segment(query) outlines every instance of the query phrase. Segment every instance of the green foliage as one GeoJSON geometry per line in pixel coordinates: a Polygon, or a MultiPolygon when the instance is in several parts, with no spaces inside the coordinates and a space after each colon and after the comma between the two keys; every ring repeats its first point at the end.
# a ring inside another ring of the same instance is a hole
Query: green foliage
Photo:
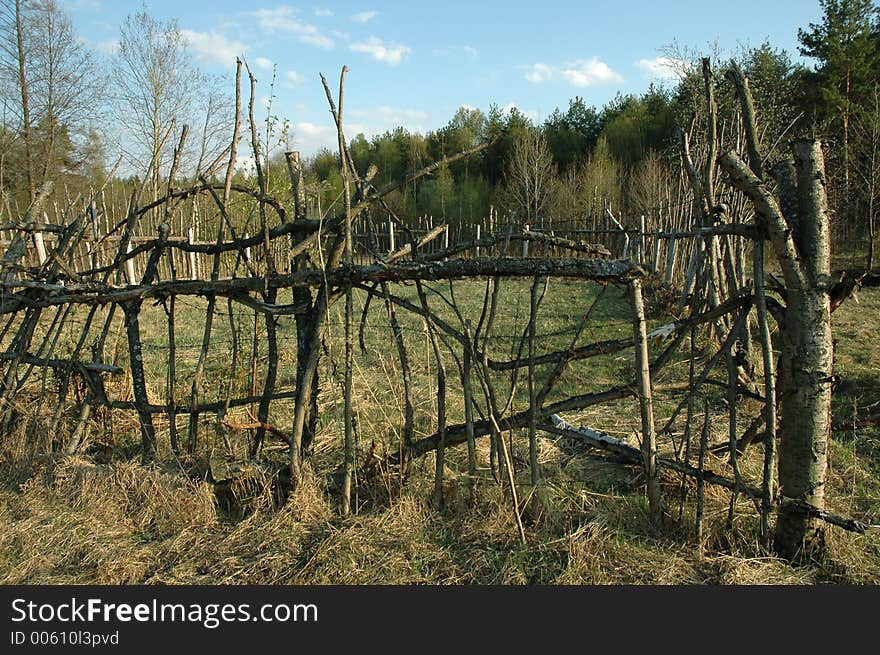
{"type": "Polygon", "coordinates": [[[669,98],[666,93],[651,86],[644,96],[619,96],[604,109],[602,135],[606,140],[611,156],[626,167],[632,167],[644,158],[651,150],[660,151],[671,145],[675,121],[669,98]]]}
{"type": "Polygon", "coordinates": [[[869,98],[872,86],[880,74],[880,12],[871,0],[819,0],[823,11],[822,23],[810,24],[808,30],[801,29],[798,33],[801,54],[817,61],[816,67],[808,79],[819,91],[815,108],[819,119],[833,119],[840,115],[845,121],[848,112],[853,108],[865,104],[869,98]]]}
{"type": "Polygon", "coordinates": [[[561,171],[566,171],[575,167],[586,159],[595,146],[601,131],[601,117],[594,107],[587,107],[582,98],[578,96],[570,101],[569,108],[564,114],[557,108],[546,121],[543,128],[545,136],[561,171]]]}
{"type": "Polygon", "coordinates": [[[804,75],[808,87],[815,90],[807,100],[815,121],[824,137],[838,146],[830,150],[830,198],[835,211],[846,218],[847,225],[873,234],[874,202],[876,198],[876,177],[873,173],[876,166],[878,146],[874,130],[865,127],[876,122],[876,89],[880,81],[880,9],[870,0],[819,0],[823,13],[821,22],[799,30],[800,53],[817,61],[815,68],[804,75]]]}
{"type": "Polygon", "coordinates": [[[772,159],[784,155],[787,134],[789,138],[802,134],[807,121],[808,94],[811,88],[807,80],[808,72],[802,65],[795,64],[787,52],[772,47],[766,42],[760,46],[746,51],[741,57],[740,67],[748,78],[755,105],[758,109],[763,144],[765,149],[764,156],[772,159]]]}

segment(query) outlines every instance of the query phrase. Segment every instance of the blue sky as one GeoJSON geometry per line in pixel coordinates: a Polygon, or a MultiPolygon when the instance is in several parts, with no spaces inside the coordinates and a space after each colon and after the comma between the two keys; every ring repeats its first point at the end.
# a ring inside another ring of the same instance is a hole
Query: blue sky
{"type": "Polygon", "coordinates": [[[319,74],[324,73],[335,90],[342,65],[350,67],[346,83],[345,118],[349,138],[362,131],[370,136],[400,125],[421,133],[444,125],[462,104],[487,111],[490,105],[513,106],[539,122],[577,95],[599,108],[619,93],[639,93],[669,77],[664,65],[665,47],[676,43],[694,53],[734,53],[741,45],[756,46],[767,40],[797,56],[797,29],[820,19],[818,0],[739,0],[735,3],[614,1],[487,2],[451,0],[432,2],[331,1],[284,3],[262,0],[247,2],[193,0],[130,2],[107,0],[60,0],[71,15],[79,34],[98,51],[111,54],[123,17],[144,7],[160,20],[177,19],[201,67],[207,72],[233,75],[236,54],[246,59],[259,81],[259,93],[267,97],[274,67],[277,72],[273,113],[290,120],[293,130],[291,145],[308,156],[324,145],[333,148],[334,134],[319,74]]]}

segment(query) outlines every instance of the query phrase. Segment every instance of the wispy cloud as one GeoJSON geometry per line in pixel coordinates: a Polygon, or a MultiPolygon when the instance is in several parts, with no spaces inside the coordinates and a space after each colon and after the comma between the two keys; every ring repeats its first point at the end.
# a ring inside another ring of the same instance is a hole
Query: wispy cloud
{"type": "Polygon", "coordinates": [[[314,15],[317,17],[331,17],[335,14],[330,9],[324,8],[316,8],[314,11],[314,15]]]}
{"type": "Polygon", "coordinates": [[[539,118],[539,112],[536,110],[527,110],[520,107],[514,102],[511,101],[504,105],[501,111],[502,115],[508,115],[512,110],[516,109],[521,114],[533,121],[537,121],[539,118]]]}
{"type": "Polygon", "coordinates": [[[469,59],[474,60],[478,58],[479,54],[477,49],[468,45],[463,46],[458,46],[437,48],[431,49],[431,54],[435,56],[451,57],[454,56],[459,57],[462,53],[469,59]]]}
{"type": "Polygon", "coordinates": [[[93,43],[94,49],[106,55],[115,55],[119,48],[119,43],[117,39],[111,39],[93,43]]]}
{"type": "Polygon", "coordinates": [[[403,126],[413,129],[417,125],[422,123],[428,120],[429,116],[426,112],[420,110],[390,106],[389,104],[367,109],[354,109],[350,112],[354,117],[365,118],[378,123],[396,126],[403,126]]]}
{"type": "Polygon", "coordinates": [[[297,10],[286,6],[270,9],[259,9],[251,13],[256,18],[261,29],[268,34],[273,34],[279,32],[284,32],[294,35],[300,42],[326,49],[332,49],[335,43],[331,38],[320,32],[316,26],[305,22],[299,18],[297,10]]]}
{"type": "Polygon", "coordinates": [[[649,80],[676,81],[680,79],[683,73],[687,68],[687,63],[677,59],[661,56],[653,59],[641,59],[636,62],[644,77],[649,80]]]}
{"type": "Polygon", "coordinates": [[[300,84],[304,79],[301,74],[294,70],[288,70],[285,74],[284,78],[285,80],[285,85],[290,88],[292,88],[300,84]]]}
{"type": "Polygon", "coordinates": [[[360,52],[368,54],[378,61],[393,65],[399,64],[403,57],[411,52],[411,48],[407,46],[385,42],[377,37],[371,36],[365,41],[356,42],[350,45],[350,49],[356,52],[360,52]]]}
{"type": "MultiPolygon", "coordinates": [[[[346,113],[353,120],[346,120],[346,133],[350,140],[362,132],[368,139],[401,126],[411,132],[424,134],[429,128],[430,117],[426,112],[411,108],[383,105],[369,108],[353,108],[346,113]]],[[[322,148],[327,148],[332,152],[336,152],[338,141],[337,132],[331,121],[319,124],[303,121],[292,124],[292,143],[306,156],[310,156],[322,148]]]]}
{"type": "Polygon", "coordinates": [[[255,60],[255,65],[259,68],[266,70],[271,70],[274,65],[272,61],[264,57],[257,57],[255,60]]]}
{"type": "Polygon", "coordinates": [[[100,0],[69,0],[65,5],[67,10],[80,11],[86,10],[91,11],[99,11],[103,8],[100,0]]]}
{"type": "MultiPolygon", "coordinates": [[[[303,121],[293,123],[291,139],[294,148],[302,152],[305,156],[309,156],[324,148],[334,152],[338,143],[338,136],[335,128],[330,125],[319,124],[303,121]]],[[[350,122],[346,131],[351,133],[352,126],[350,122]]]]}
{"type": "Polygon", "coordinates": [[[623,81],[622,75],[611,68],[597,57],[586,59],[577,60],[560,65],[549,65],[541,63],[533,64],[525,74],[526,79],[533,84],[539,84],[549,81],[562,80],[576,87],[589,87],[597,84],[618,83],[623,81]]]}
{"type": "Polygon", "coordinates": [[[358,13],[357,13],[350,16],[350,19],[355,22],[362,23],[367,23],[378,15],[378,11],[363,11],[358,13]]]}
{"type": "Polygon", "coordinates": [[[224,65],[228,65],[241,55],[247,51],[248,47],[245,43],[235,39],[231,39],[222,34],[215,32],[200,32],[181,28],[180,33],[186,39],[196,58],[203,63],[224,65]]]}

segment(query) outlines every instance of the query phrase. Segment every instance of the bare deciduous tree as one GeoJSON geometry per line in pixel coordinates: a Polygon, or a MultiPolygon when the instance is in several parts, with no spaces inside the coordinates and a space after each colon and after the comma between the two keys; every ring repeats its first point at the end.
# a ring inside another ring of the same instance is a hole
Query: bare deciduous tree
{"type": "Polygon", "coordinates": [[[32,125],[27,60],[28,58],[25,9],[21,0],[14,0],[14,2],[3,2],[3,30],[2,47],[4,76],[16,80],[11,85],[17,96],[16,101],[5,103],[21,120],[21,129],[24,139],[26,162],[26,175],[29,193],[29,199],[32,203],[36,193],[31,132],[32,125]]]}
{"type": "Polygon", "coordinates": [[[48,180],[55,181],[62,173],[79,167],[82,154],[80,147],[101,111],[99,95],[101,77],[91,51],[77,38],[70,18],[55,0],[6,1],[0,5],[0,76],[2,80],[2,99],[4,107],[18,123],[13,129],[19,133],[25,156],[24,172],[30,197],[48,180]]]}
{"type": "Polygon", "coordinates": [[[528,128],[516,139],[506,172],[506,185],[512,205],[523,212],[523,218],[534,224],[540,216],[550,200],[556,181],[556,165],[546,140],[538,129],[528,128]]]}
{"type": "Polygon", "coordinates": [[[200,77],[188,50],[187,43],[175,21],[161,22],[143,11],[126,17],[121,27],[119,45],[113,77],[118,108],[124,134],[128,141],[121,148],[136,166],[139,161],[149,161],[153,199],[158,196],[163,165],[170,158],[173,141],[170,137],[176,123],[188,123],[200,77]]]}
{"type": "Polygon", "coordinates": [[[91,52],[78,40],[69,17],[54,0],[38,0],[32,4],[31,17],[33,42],[33,101],[34,123],[40,135],[39,152],[42,161],[39,184],[50,178],[64,162],[66,146],[71,145],[74,137],[85,136],[90,122],[94,120],[99,109],[98,94],[100,78],[91,52]]]}

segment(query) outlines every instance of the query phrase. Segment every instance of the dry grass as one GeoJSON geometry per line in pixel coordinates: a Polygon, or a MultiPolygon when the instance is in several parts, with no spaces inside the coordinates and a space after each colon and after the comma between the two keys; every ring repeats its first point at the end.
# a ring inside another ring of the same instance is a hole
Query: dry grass
{"type": "MultiPolygon", "coordinates": [[[[735,554],[717,551],[701,557],[690,541],[670,537],[680,531],[672,524],[661,532],[649,525],[645,504],[639,495],[603,493],[548,484],[543,500],[545,512],[528,526],[528,546],[518,545],[509,502],[497,486],[483,483],[474,506],[463,503],[441,514],[428,507],[429,483],[413,482],[391,506],[340,519],[320,479],[312,474],[279,511],[264,504],[240,521],[230,522],[217,512],[209,485],[152,467],[126,462],[99,467],[75,457],[48,461],[18,492],[3,491],[0,513],[0,582],[7,584],[473,584],[805,584],[828,578],[830,572],[793,568],[780,561],[743,550],[735,554]]],[[[846,566],[864,576],[876,575],[871,563],[852,560],[846,566]]],[[[719,517],[723,514],[724,497],[710,498],[719,517]]],[[[634,482],[617,479],[621,487],[634,482]]]]}
{"type": "MultiPolygon", "coordinates": [[[[662,527],[650,524],[640,472],[584,449],[581,445],[545,435],[538,442],[543,484],[525,516],[528,545],[519,544],[509,497],[488,473],[489,453],[486,439],[478,444],[479,477],[474,502],[469,499],[466,454],[463,447],[448,452],[444,511],[431,508],[433,455],[414,463],[404,486],[395,474],[362,481],[356,492],[358,513],[342,520],[337,513],[338,497],[326,477],[340,462],[339,391],[332,364],[323,370],[322,417],[307,480],[282,504],[275,479],[267,473],[222,490],[205,482],[208,457],[221,443],[212,427],[214,417],[205,417],[203,449],[186,471],[174,462],[168,450],[168,426],[157,416],[161,465],[137,463],[138,426],[130,412],[106,412],[93,417],[92,445],[86,457],[37,456],[70,432],[67,422],[58,436],[45,434],[46,411],[23,405],[16,434],[7,436],[0,459],[0,583],[205,584],[807,584],[819,583],[876,584],[880,581],[880,539],[876,532],[862,536],[829,529],[829,559],[821,565],[796,569],[768,555],[758,544],[757,515],[746,499],[740,499],[733,528],[726,526],[728,493],[711,487],[706,493],[705,542],[701,551],[693,540],[694,485],[678,521],[678,476],[663,476],[668,516],[662,527]]],[[[374,442],[380,455],[396,450],[402,419],[398,363],[380,321],[368,327],[369,350],[357,357],[355,401],[361,462],[374,442]]],[[[835,316],[835,335],[839,338],[837,368],[845,383],[835,399],[835,419],[879,402],[880,353],[860,346],[876,328],[880,294],[865,291],[860,305],[845,305],[835,316]]],[[[834,510],[876,523],[880,491],[880,454],[876,430],[864,429],[836,435],[832,446],[829,499],[834,510]]],[[[414,370],[417,439],[433,432],[436,394],[424,337],[417,320],[405,325],[414,370]]],[[[631,366],[629,353],[575,365],[560,382],[560,396],[619,384],[631,366]]],[[[634,444],[639,415],[627,399],[566,416],[569,421],[597,427],[634,444]]],[[[499,355],[511,352],[525,320],[521,287],[505,286],[507,315],[497,325],[499,355]]],[[[616,306],[622,298],[610,293],[584,340],[617,338],[628,330],[616,306]]],[[[561,316],[546,310],[541,331],[562,335],[541,345],[546,351],[558,348],[593,296],[588,292],[561,316]]],[[[513,440],[521,499],[530,494],[527,438],[518,431],[513,440]]],[[[708,389],[713,408],[712,440],[723,441],[727,428],[722,390],[708,389]]],[[[450,381],[450,421],[460,421],[463,409],[456,381],[450,381]]],[[[740,464],[748,477],[759,471],[762,452],[758,447],[740,464]]],[[[270,422],[289,428],[290,404],[278,403],[270,422]]],[[[162,398],[162,367],[150,374],[151,397],[162,398]]],[[[181,349],[178,373],[184,390],[191,352],[181,349]]],[[[658,398],[657,417],[665,416],[681,396],[658,398]]],[[[223,373],[224,353],[210,358],[211,381],[223,373]]],[[[292,353],[284,350],[280,379],[289,381],[292,353]]],[[[572,285],[560,283],[558,291],[567,301],[575,298],[572,285]]],[[[730,474],[725,458],[712,458],[710,467],[730,474]]],[[[281,461],[284,451],[269,447],[264,456],[281,461]]],[[[241,369],[236,383],[242,390],[251,384],[241,369]]],[[[236,435],[236,451],[244,452],[246,433],[236,435]]],[[[521,408],[524,382],[520,379],[514,402],[521,408]]],[[[741,412],[751,416],[757,407],[744,400],[741,412]]],[[[127,382],[123,378],[112,391],[124,394],[127,382]]],[[[188,337],[197,338],[199,328],[188,325],[188,337]]],[[[669,380],[686,369],[678,361],[669,380]]],[[[667,454],[673,445],[667,438],[660,445],[667,454]]],[[[146,355],[161,362],[155,349],[146,355]]]]}

